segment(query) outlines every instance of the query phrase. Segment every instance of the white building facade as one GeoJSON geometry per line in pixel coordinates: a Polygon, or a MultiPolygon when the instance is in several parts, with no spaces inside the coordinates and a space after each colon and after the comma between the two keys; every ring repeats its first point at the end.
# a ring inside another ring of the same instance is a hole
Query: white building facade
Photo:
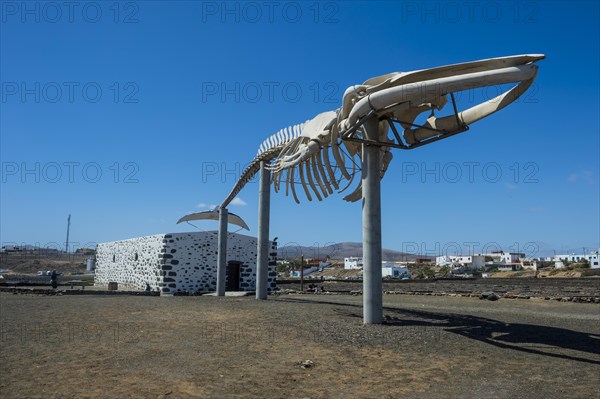
{"type": "Polygon", "coordinates": [[[452,256],[446,255],[436,257],[436,266],[447,266],[461,268],[469,268],[467,269],[475,270],[483,268],[485,264],[485,255],[462,255],[452,256]]]}
{"type": "MultiPolygon", "coordinates": [[[[120,288],[145,290],[148,286],[151,291],[160,291],[161,295],[172,295],[177,292],[207,292],[216,290],[217,262],[217,232],[201,232],[162,234],[97,244],[95,285],[107,286],[109,282],[117,282],[120,288]]],[[[228,291],[254,291],[256,283],[256,262],[257,238],[233,233],[229,233],[227,247],[227,271],[226,286],[228,291]]],[[[273,290],[276,286],[275,264],[277,248],[276,243],[270,242],[268,278],[268,289],[273,290]]]]}
{"type": "MultiPolygon", "coordinates": [[[[396,262],[392,261],[382,261],[382,277],[400,278],[404,276],[409,276],[409,271],[405,263],[396,262]]],[[[349,257],[344,259],[344,268],[348,270],[355,269],[363,269],[363,257],[349,257]]]]}
{"type": "Polygon", "coordinates": [[[494,258],[495,263],[512,264],[520,263],[520,259],[525,258],[525,253],[503,252],[495,252],[487,256],[494,258]]]}
{"type": "Polygon", "coordinates": [[[386,262],[382,267],[382,277],[401,278],[405,276],[409,276],[409,269],[405,266],[399,266],[392,263],[394,262],[386,262]]]}
{"type": "Polygon", "coordinates": [[[579,262],[584,259],[588,261],[591,268],[595,269],[600,268],[600,250],[598,251],[594,251],[588,254],[578,255],[573,253],[571,254],[555,255],[552,260],[555,262],[555,267],[559,268],[564,267],[563,261],[565,260],[568,262],[579,262]]]}
{"type": "Polygon", "coordinates": [[[362,269],[363,267],[363,258],[361,257],[346,257],[348,258],[344,258],[344,269],[362,269]]]}

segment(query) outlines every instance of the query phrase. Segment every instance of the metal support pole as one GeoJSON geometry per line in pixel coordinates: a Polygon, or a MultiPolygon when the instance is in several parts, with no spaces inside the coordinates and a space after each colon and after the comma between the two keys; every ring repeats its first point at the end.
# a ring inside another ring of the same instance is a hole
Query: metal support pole
{"type": "Polygon", "coordinates": [[[304,292],[304,257],[302,254],[301,258],[300,277],[300,288],[301,292],[304,292]]]}
{"type": "MultiPolygon", "coordinates": [[[[363,324],[381,324],[383,318],[382,269],[381,214],[380,172],[381,168],[381,151],[379,146],[370,146],[363,143],[363,159],[362,182],[363,202],[362,207],[363,255],[363,324]]],[[[379,122],[376,116],[368,119],[364,124],[367,139],[379,139],[378,128],[379,122]]]]}
{"type": "Polygon", "coordinates": [[[71,219],[71,214],[68,215],[67,226],[66,239],[65,248],[65,252],[68,256],[69,252],[69,238],[71,219]]]}
{"type": "Polygon", "coordinates": [[[226,286],[227,249],[227,238],[228,216],[228,210],[225,208],[219,208],[219,220],[218,243],[217,279],[217,296],[225,296],[226,286]]]}
{"type": "Polygon", "coordinates": [[[260,167],[259,200],[258,219],[257,254],[256,289],[256,299],[267,299],[268,293],[267,289],[268,275],[269,251],[269,225],[270,203],[270,171],[266,168],[267,162],[261,160],[260,167]]]}

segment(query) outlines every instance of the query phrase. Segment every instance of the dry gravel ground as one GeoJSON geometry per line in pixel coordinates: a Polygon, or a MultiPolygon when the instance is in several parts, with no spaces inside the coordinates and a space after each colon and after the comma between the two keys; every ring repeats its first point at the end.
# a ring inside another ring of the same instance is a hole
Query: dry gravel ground
{"type": "Polygon", "coordinates": [[[89,256],[76,254],[61,254],[45,255],[25,253],[4,253],[0,255],[0,269],[10,270],[10,273],[21,274],[34,274],[38,271],[56,270],[63,273],[74,272],[85,272],[86,268],[86,261],[89,256]]]}
{"type": "Polygon", "coordinates": [[[1,293],[0,298],[1,343],[0,352],[0,398],[11,398],[410,398],[600,398],[600,305],[528,300],[501,300],[493,302],[470,298],[385,295],[384,300],[387,325],[362,326],[361,296],[335,295],[291,295],[271,296],[268,301],[257,301],[252,297],[205,297],[53,296],[16,295],[1,293]],[[306,369],[297,362],[312,360],[306,369]]]}

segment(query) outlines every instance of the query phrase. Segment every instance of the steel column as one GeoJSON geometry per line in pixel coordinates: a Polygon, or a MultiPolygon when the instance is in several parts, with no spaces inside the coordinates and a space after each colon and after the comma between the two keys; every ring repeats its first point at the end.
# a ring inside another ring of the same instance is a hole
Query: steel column
{"type": "Polygon", "coordinates": [[[228,217],[228,210],[225,208],[219,208],[219,220],[218,243],[217,279],[217,296],[225,296],[226,286],[227,249],[227,239],[228,217]]]}
{"type": "MultiPolygon", "coordinates": [[[[381,215],[380,171],[381,167],[381,150],[379,146],[363,144],[362,194],[363,192],[362,217],[363,247],[363,324],[382,324],[383,314],[382,269],[381,215]]],[[[367,139],[379,140],[378,128],[379,122],[376,116],[365,121],[364,126],[367,139]]]]}
{"type": "Polygon", "coordinates": [[[269,251],[270,194],[270,172],[266,167],[269,161],[260,161],[260,168],[259,198],[258,221],[257,254],[256,289],[256,299],[267,299],[268,293],[267,289],[268,275],[269,251]]]}

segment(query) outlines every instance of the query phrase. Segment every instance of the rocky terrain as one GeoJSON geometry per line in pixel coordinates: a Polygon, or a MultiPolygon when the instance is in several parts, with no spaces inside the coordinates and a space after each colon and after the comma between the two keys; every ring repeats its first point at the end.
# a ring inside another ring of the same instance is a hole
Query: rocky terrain
{"type": "Polygon", "coordinates": [[[384,295],[385,325],[362,326],[361,296],[347,295],[279,295],[260,302],[252,298],[113,296],[41,296],[0,293],[0,323],[2,332],[0,350],[0,395],[3,399],[18,398],[397,398],[591,398],[599,396],[598,374],[600,370],[600,316],[598,305],[533,300],[523,301],[491,301],[460,297],[384,295]]]}
{"type": "Polygon", "coordinates": [[[0,254],[0,269],[5,270],[4,274],[35,274],[39,271],[55,270],[62,273],[83,272],[86,270],[86,261],[89,256],[74,254],[65,254],[43,255],[24,253],[13,253],[5,254],[0,254]]]}
{"type": "MultiPolygon", "coordinates": [[[[537,299],[579,302],[600,303],[600,279],[596,278],[563,279],[557,278],[490,278],[486,279],[449,279],[427,280],[387,281],[383,283],[384,292],[390,294],[436,296],[480,297],[483,292],[494,292],[499,298],[516,299],[537,299]]],[[[360,295],[362,291],[362,281],[323,281],[305,280],[305,291],[310,284],[316,284],[321,292],[336,294],[347,294],[360,295]]],[[[279,281],[278,286],[283,293],[296,292],[300,289],[299,281],[279,281]]]]}

